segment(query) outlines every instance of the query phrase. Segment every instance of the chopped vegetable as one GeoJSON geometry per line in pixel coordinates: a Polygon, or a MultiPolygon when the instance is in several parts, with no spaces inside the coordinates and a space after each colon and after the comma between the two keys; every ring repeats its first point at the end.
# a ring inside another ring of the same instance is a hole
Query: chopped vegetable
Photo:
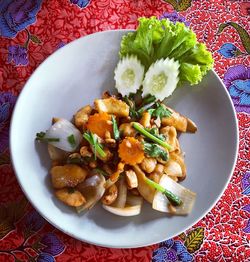
{"type": "Polygon", "coordinates": [[[67,139],[69,143],[70,143],[73,148],[75,148],[76,144],[75,138],[73,134],[72,134],[68,136],[67,139]]]}
{"type": "Polygon", "coordinates": [[[105,177],[109,177],[110,176],[107,172],[100,168],[96,168],[92,169],[93,174],[94,173],[97,173],[103,175],[105,177]]]}
{"type": "Polygon", "coordinates": [[[88,141],[91,146],[93,146],[94,150],[95,160],[96,158],[96,154],[98,153],[101,157],[105,158],[106,154],[103,149],[102,146],[97,140],[96,136],[94,135],[90,132],[85,132],[83,135],[84,138],[88,141]]]}
{"type": "Polygon", "coordinates": [[[145,178],[145,179],[147,183],[158,191],[165,195],[170,202],[175,206],[180,206],[182,203],[181,199],[177,196],[171,192],[160,185],[161,184],[156,183],[153,181],[147,178],[145,178]]]}
{"type": "Polygon", "coordinates": [[[136,130],[147,138],[169,150],[171,150],[171,146],[167,143],[163,141],[154,135],[153,135],[144,128],[138,123],[134,122],[133,125],[133,126],[136,130]]]}
{"type": "Polygon", "coordinates": [[[76,209],[78,213],[79,213],[87,209],[91,209],[102,197],[105,191],[104,185],[105,183],[105,178],[100,174],[96,174],[94,175],[89,177],[83,182],[77,185],[76,189],[81,192],[85,199],[86,199],[86,203],[76,209]]]}
{"type": "Polygon", "coordinates": [[[119,140],[120,139],[120,135],[118,127],[116,120],[114,116],[112,116],[113,131],[114,137],[115,140],[119,140]]]}
{"type": "Polygon", "coordinates": [[[72,152],[76,150],[80,143],[82,139],[82,136],[79,130],[69,121],[65,119],[60,118],[47,130],[45,136],[44,134],[44,138],[46,138],[48,143],[67,152],[72,152]],[[68,138],[68,137],[72,135],[73,135],[75,140],[75,141],[74,145],[69,143],[68,138]]]}
{"type": "Polygon", "coordinates": [[[171,112],[171,111],[167,109],[164,105],[160,103],[157,103],[155,104],[156,108],[149,109],[147,110],[151,115],[153,117],[160,117],[161,120],[164,117],[170,117],[172,113],[171,112]]]}
{"type": "Polygon", "coordinates": [[[152,129],[148,128],[145,128],[145,130],[149,132],[151,134],[163,141],[165,141],[165,136],[163,134],[159,134],[159,130],[156,128],[150,128],[152,129]]]}
{"type": "Polygon", "coordinates": [[[148,95],[147,96],[143,98],[142,105],[143,106],[150,104],[153,102],[155,102],[156,98],[156,97],[150,94],[148,95]]]}
{"type": "Polygon", "coordinates": [[[134,165],[133,168],[137,176],[138,180],[138,186],[137,188],[142,197],[150,203],[154,202],[153,201],[154,196],[156,189],[152,187],[146,183],[146,176],[144,172],[142,170],[138,165],[134,165]]]}
{"type": "MultiPolygon", "coordinates": [[[[182,204],[178,206],[174,206],[174,214],[179,215],[185,215],[190,213],[192,209],[195,202],[196,196],[196,194],[188,189],[177,183],[171,178],[168,176],[164,174],[161,178],[159,182],[159,185],[165,189],[170,191],[182,201],[182,204]]],[[[152,206],[155,210],[168,213],[173,213],[172,207],[168,204],[172,204],[160,191],[156,191],[153,201],[152,206]]]]}
{"type": "Polygon", "coordinates": [[[136,93],[136,92],[140,87],[141,86],[144,74],[144,66],[142,66],[141,62],[138,60],[136,56],[126,56],[119,61],[115,70],[115,76],[114,78],[116,83],[116,87],[119,93],[121,93],[123,96],[128,95],[131,93],[136,93]]]}
{"type": "Polygon", "coordinates": [[[137,120],[141,117],[142,112],[141,112],[138,110],[136,110],[135,105],[135,103],[131,101],[132,100],[127,97],[129,96],[124,96],[123,98],[126,103],[129,107],[129,115],[132,119],[137,120]]]}
{"type": "Polygon", "coordinates": [[[178,61],[174,61],[174,59],[164,58],[166,59],[162,59],[158,60],[150,66],[147,72],[143,81],[143,91],[142,96],[146,96],[146,95],[150,94],[156,97],[156,99],[162,100],[168,97],[172,94],[176,87],[179,80],[178,76],[179,74],[179,65],[178,61]]]}
{"type": "Polygon", "coordinates": [[[168,159],[168,155],[167,151],[166,151],[161,147],[156,144],[144,142],[143,144],[144,146],[144,150],[146,154],[152,157],[158,158],[158,157],[165,161],[168,159]]]}
{"type": "Polygon", "coordinates": [[[58,138],[48,138],[46,137],[46,133],[44,132],[40,132],[36,134],[36,139],[37,141],[52,142],[58,142],[61,140],[58,138]]]}
{"type": "Polygon", "coordinates": [[[109,124],[109,121],[111,121],[111,116],[106,113],[96,113],[96,114],[89,116],[89,118],[87,124],[87,129],[93,133],[98,135],[99,137],[104,138],[105,138],[105,132],[108,131],[111,133],[112,131],[112,124],[113,123],[109,124]]]}
{"type": "Polygon", "coordinates": [[[130,165],[134,165],[140,163],[141,163],[144,158],[144,153],[143,148],[141,144],[136,138],[132,137],[127,137],[120,143],[118,153],[119,151],[119,156],[123,162],[130,165]]]}
{"type": "Polygon", "coordinates": [[[197,42],[196,35],[190,28],[179,22],[173,23],[166,19],[159,20],[155,17],[147,18],[143,17],[139,19],[139,26],[135,32],[131,32],[123,36],[120,47],[120,58],[125,57],[128,55],[135,55],[142,63],[147,70],[153,62],[160,59],[171,58],[180,63],[179,85],[184,82],[188,82],[192,85],[199,83],[205,74],[213,67],[213,59],[211,53],[206,49],[205,45],[197,42]]]}
{"type": "Polygon", "coordinates": [[[108,211],[113,214],[120,216],[127,216],[125,217],[139,215],[141,211],[141,205],[129,206],[123,207],[125,208],[120,208],[107,205],[102,205],[104,209],[108,211]]]}

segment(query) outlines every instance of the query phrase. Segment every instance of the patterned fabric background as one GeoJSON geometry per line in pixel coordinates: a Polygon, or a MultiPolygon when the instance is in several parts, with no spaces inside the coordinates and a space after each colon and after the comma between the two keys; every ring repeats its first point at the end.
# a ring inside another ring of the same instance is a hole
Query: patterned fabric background
{"type": "Polygon", "coordinates": [[[0,182],[1,186],[0,195],[0,261],[37,261],[41,262],[64,261],[152,261],[156,262],[171,261],[250,261],[250,153],[249,149],[250,131],[250,1],[237,0],[104,0],[0,0],[0,182]],[[27,79],[38,65],[53,52],[71,41],[85,35],[99,31],[120,28],[135,28],[137,24],[137,18],[141,16],[148,16],[168,17],[173,21],[183,21],[197,33],[199,40],[205,42],[213,54],[215,61],[215,70],[223,80],[233,100],[238,115],[240,134],[240,144],[237,165],[230,183],[223,196],[213,209],[200,221],[190,229],[178,236],[162,243],[147,247],[134,249],[113,249],[99,247],[80,242],[60,232],[45,221],[31,206],[27,201],[17,183],[10,161],[8,144],[9,128],[10,119],[15,102],[27,79]]]}

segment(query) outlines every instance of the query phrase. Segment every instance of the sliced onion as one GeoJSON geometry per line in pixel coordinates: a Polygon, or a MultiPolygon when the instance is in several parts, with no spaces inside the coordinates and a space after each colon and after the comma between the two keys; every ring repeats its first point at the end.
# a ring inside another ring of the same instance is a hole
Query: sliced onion
{"type": "Polygon", "coordinates": [[[123,208],[114,207],[105,205],[103,205],[103,208],[111,213],[112,213],[119,216],[134,216],[140,214],[141,210],[141,205],[132,206],[128,206],[123,208]]]}
{"type": "Polygon", "coordinates": [[[86,200],[86,203],[77,209],[78,212],[80,212],[84,210],[92,208],[101,198],[103,195],[105,191],[104,184],[105,186],[105,179],[103,175],[99,174],[96,174],[88,178],[83,182],[77,185],[77,188],[82,194],[86,200]]]}
{"type": "MultiPolygon", "coordinates": [[[[177,215],[185,215],[191,212],[192,209],[196,198],[196,193],[193,192],[179,184],[166,175],[164,174],[161,178],[159,182],[160,185],[171,192],[179,197],[182,201],[182,205],[174,207],[176,216],[177,215]]],[[[152,207],[156,210],[163,212],[170,213],[172,214],[171,209],[170,211],[168,205],[169,207],[170,202],[169,201],[161,192],[157,191],[156,192],[153,201],[152,207]]]]}
{"type": "Polygon", "coordinates": [[[133,168],[137,176],[138,180],[138,186],[137,188],[142,197],[150,203],[154,202],[153,201],[154,196],[155,192],[155,189],[148,185],[145,181],[145,174],[138,165],[134,165],[133,168]]]}
{"type": "Polygon", "coordinates": [[[65,119],[59,119],[57,122],[52,125],[46,133],[45,137],[48,138],[57,138],[60,140],[57,142],[50,142],[48,143],[67,152],[72,152],[76,150],[80,143],[82,139],[82,136],[79,130],[69,121],[65,119]],[[68,138],[73,135],[74,137],[74,142],[76,143],[70,143],[68,139],[68,138]]]}
{"type": "Polygon", "coordinates": [[[123,175],[117,183],[118,185],[118,195],[115,201],[112,205],[113,207],[124,208],[126,203],[127,195],[127,186],[124,178],[123,175]]]}

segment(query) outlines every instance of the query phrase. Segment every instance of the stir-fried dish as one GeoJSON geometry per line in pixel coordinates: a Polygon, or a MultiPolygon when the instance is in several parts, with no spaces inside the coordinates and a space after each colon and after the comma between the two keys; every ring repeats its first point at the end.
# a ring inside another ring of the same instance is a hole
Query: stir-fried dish
{"type": "Polygon", "coordinates": [[[132,216],[140,214],[142,205],[144,200],[152,204],[152,208],[159,211],[179,215],[185,215],[191,212],[196,197],[195,193],[179,184],[188,176],[183,153],[178,138],[181,133],[189,132],[194,134],[197,130],[197,126],[191,119],[179,113],[161,101],[170,96],[178,85],[186,81],[192,84],[197,84],[211,67],[213,60],[203,44],[198,43],[194,33],[182,23],[173,24],[168,19],[158,20],[153,17],[148,19],[142,18],[136,32],[126,34],[121,41],[120,59],[114,72],[117,94],[111,94],[107,91],[91,105],[84,104],[77,112],[73,112],[73,117],[72,121],[60,118],[53,118],[51,127],[45,132],[37,133],[36,140],[48,143],[48,150],[51,162],[50,176],[55,195],[58,199],[67,205],[75,208],[79,212],[92,208],[96,203],[101,202],[104,209],[114,214],[122,216],[132,216]]]}

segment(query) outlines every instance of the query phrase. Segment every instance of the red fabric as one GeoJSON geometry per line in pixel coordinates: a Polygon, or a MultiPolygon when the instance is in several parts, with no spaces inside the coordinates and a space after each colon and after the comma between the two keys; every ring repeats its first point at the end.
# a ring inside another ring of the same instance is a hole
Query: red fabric
{"type": "Polygon", "coordinates": [[[0,195],[0,261],[145,261],[163,261],[167,259],[160,252],[176,252],[179,261],[250,261],[250,153],[249,149],[250,133],[250,88],[249,84],[250,72],[249,22],[250,4],[246,1],[220,0],[178,0],[88,0],[77,1],[63,0],[44,1],[38,0],[0,0],[0,182],[1,186],[0,195]],[[8,131],[11,114],[16,99],[28,78],[42,61],[60,47],[82,36],[99,31],[120,28],[135,28],[137,24],[137,18],[141,16],[160,16],[167,12],[172,14],[177,11],[176,15],[186,20],[197,34],[199,40],[205,42],[213,54],[215,61],[215,70],[224,81],[231,95],[236,108],[239,122],[240,138],[239,154],[236,167],[232,179],[221,199],[211,211],[199,222],[181,235],[173,239],[173,243],[181,243],[185,248],[186,256],[180,256],[174,246],[170,246],[170,242],[137,249],[113,249],[99,247],[80,242],[62,233],[43,220],[26,201],[17,182],[9,159],[8,138],[8,131]],[[240,80],[245,89],[239,90],[237,96],[233,91],[234,80],[240,80]],[[223,29],[219,31],[221,25],[227,22],[235,22],[239,27],[229,24],[223,29]],[[194,246],[188,245],[187,240],[193,234],[194,246]]]}

